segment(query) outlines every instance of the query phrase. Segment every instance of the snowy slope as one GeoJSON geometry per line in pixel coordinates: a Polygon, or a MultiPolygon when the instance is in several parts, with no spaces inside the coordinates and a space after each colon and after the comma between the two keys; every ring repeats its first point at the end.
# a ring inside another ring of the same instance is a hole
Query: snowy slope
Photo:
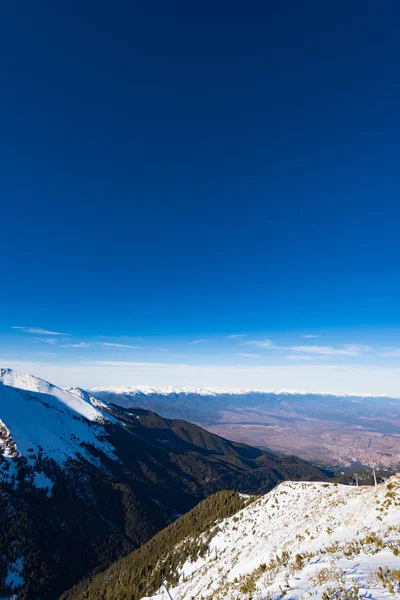
{"type": "Polygon", "coordinates": [[[103,408],[107,408],[107,403],[100,400],[94,396],[89,392],[78,387],[73,387],[65,389],[65,391],[72,394],[79,396],[83,401],[93,406],[101,409],[103,408]]]}
{"type": "Polygon", "coordinates": [[[90,395],[75,393],[61,389],[33,376],[16,372],[10,369],[0,369],[0,450],[6,460],[0,461],[0,479],[8,474],[12,474],[13,470],[7,462],[16,457],[24,457],[31,465],[35,464],[39,455],[55,460],[58,464],[63,464],[70,458],[82,455],[91,462],[95,460],[92,454],[86,450],[85,444],[91,444],[114,459],[113,448],[107,440],[102,424],[113,419],[107,413],[101,410],[102,403],[98,402],[95,407],[90,395]]]}
{"type": "MultiPolygon", "coordinates": [[[[287,597],[293,600],[313,597],[323,600],[342,598],[351,600],[359,598],[379,599],[400,597],[400,476],[398,475],[377,487],[352,487],[325,483],[285,482],[232,517],[215,526],[206,556],[192,563],[188,559],[180,568],[180,584],[170,591],[174,600],[181,600],[191,598],[212,600],[269,600],[287,597]]],[[[152,600],[162,600],[160,594],[152,596],[152,600]]]]}

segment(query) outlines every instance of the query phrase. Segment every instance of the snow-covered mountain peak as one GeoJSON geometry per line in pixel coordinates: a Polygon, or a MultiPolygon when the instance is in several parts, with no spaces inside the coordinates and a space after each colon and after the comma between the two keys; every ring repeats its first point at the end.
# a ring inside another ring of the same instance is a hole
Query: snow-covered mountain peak
{"type": "Polygon", "coordinates": [[[0,382],[6,385],[26,390],[35,391],[46,393],[53,386],[46,381],[32,375],[15,371],[10,368],[0,368],[0,382]]]}
{"type": "MultiPolygon", "coordinates": [[[[170,591],[174,599],[197,598],[220,600],[244,600],[248,599],[273,600],[286,596],[298,600],[313,597],[324,600],[369,598],[382,600],[390,597],[389,590],[396,598],[400,596],[400,476],[396,475],[377,487],[351,487],[331,483],[285,482],[232,517],[224,520],[192,543],[206,546],[206,552],[193,562],[183,556],[179,568],[179,584],[170,591]]],[[[154,595],[151,600],[160,600],[161,595],[154,595]]]]}
{"type": "Polygon", "coordinates": [[[91,389],[94,393],[99,392],[108,392],[118,394],[123,394],[135,396],[156,394],[163,395],[188,395],[195,394],[201,396],[214,396],[222,394],[235,395],[239,395],[253,392],[254,393],[259,393],[255,390],[249,390],[238,388],[214,388],[212,387],[206,388],[183,386],[182,387],[166,386],[153,387],[151,386],[104,386],[100,387],[96,387],[91,389]]]}
{"type": "MultiPolygon", "coordinates": [[[[45,394],[53,398],[53,407],[57,406],[63,410],[59,405],[63,404],[67,410],[73,411],[78,415],[92,421],[100,420],[106,418],[106,415],[100,412],[93,407],[90,401],[89,402],[82,396],[75,393],[71,393],[48,382],[32,375],[18,372],[8,368],[0,368],[0,384],[12,388],[40,394],[45,394]]],[[[40,395],[36,397],[40,400],[40,395]]]]}
{"type": "Polygon", "coordinates": [[[100,400],[94,396],[89,392],[81,388],[77,387],[66,388],[66,392],[76,395],[81,398],[84,402],[88,403],[88,404],[98,408],[108,408],[108,404],[100,400]]]}
{"type": "Polygon", "coordinates": [[[72,458],[83,456],[91,462],[97,461],[87,449],[92,446],[114,459],[113,446],[108,442],[104,424],[116,420],[101,409],[105,404],[92,398],[89,393],[75,393],[62,389],[34,376],[3,368],[0,371],[0,479],[14,472],[10,465],[15,466],[15,460],[21,457],[25,459],[28,465],[36,465],[39,456],[45,459],[51,459],[60,465],[72,458]]]}

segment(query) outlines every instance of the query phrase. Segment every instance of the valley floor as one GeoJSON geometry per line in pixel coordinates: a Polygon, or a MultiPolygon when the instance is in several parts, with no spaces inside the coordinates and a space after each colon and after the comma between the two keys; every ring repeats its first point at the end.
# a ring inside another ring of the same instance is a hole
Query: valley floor
{"type": "Polygon", "coordinates": [[[318,419],[309,419],[305,420],[295,419],[289,423],[277,420],[269,415],[256,416],[261,420],[268,420],[269,424],[257,423],[255,415],[250,415],[254,422],[240,422],[240,417],[231,413],[226,413],[224,422],[203,426],[210,431],[229,439],[262,447],[287,454],[293,454],[313,463],[329,467],[335,466],[343,468],[358,464],[367,466],[373,464],[382,468],[396,469],[400,467],[400,423],[397,421],[390,424],[393,428],[397,427],[397,431],[385,431],[385,422],[381,423],[382,431],[372,431],[367,427],[362,427],[356,423],[351,425],[339,421],[335,422],[318,419]]]}

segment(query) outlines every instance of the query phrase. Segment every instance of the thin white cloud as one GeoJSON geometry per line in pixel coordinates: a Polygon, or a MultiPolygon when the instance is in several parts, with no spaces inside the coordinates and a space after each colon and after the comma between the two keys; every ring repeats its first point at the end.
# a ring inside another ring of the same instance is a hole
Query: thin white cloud
{"type": "Polygon", "coordinates": [[[347,344],[336,347],[330,346],[308,345],[284,346],[275,345],[272,341],[268,339],[262,340],[253,340],[242,343],[245,345],[252,345],[260,348],[291,351],[289,352],[301,355],[300,354],[304,353],[308,355],[333,356],[345,356],[350,357],[361,356],[368,352],[372,352],[373,348],[370,346],[358,344],[347,344]]]}
{"type": "Polygon", "coordinates": [[[293,355],[289,355],[285,356],[286,359],[291,360],[315,360],[316,357],[314,356],[299,354],[291,354],[293,355]]]}
{"type": "Polygon", "coordinates": [[[233,339],[231,340],[242,338],[247,336],[247,334],[232,334],[227,336],[227,339],[233,339]]]}
{"type": "Polygon", "coordinates": [[[41,335],[48,335],[67,336],[71,335],[71,334],[47,330],[40,328],[33,327],[29,327],[13,326],[12,329],[19,330],[23,332],[32,334],[41,335]]]}
{"type": "Polygon", "coordinates": [[[137,349],[140,347],[127,344],[118,343],[104,342],[95,342],[99,345],[103,347],[116,348],[124,348],[137,349]]]}
{"type": "Polygon", "coordinates": [[[128,344],[108,342],[98,342],[100,341],[88,342],[83,341],[72,343],[67,343],[66,344],[67,340],[63,340],[59,338],[45,337],[40,337],[35,339],[36,342],[41,342],[57,346],[64,348],[75,348],[86,349],[91,348],[95,346],[100,346],[104,348],[121,348],[138,349],[140,346],[135,346],[128,344]],[[63,341],[66,343],[59,343],[63,341]]]}
{"type": "Polygon", "coordinates": [[[301,335],[301,337],[306,338],[317,338],[321,337],[320,335],[312,334],[303,334],[305,335],[301,335]]]}
{"type": "Polygon", "coordinates": [[[209,341],[209,339],[199,339],[195,340],[191,342],[190,343],[190,344],[195,345],[195,344],[204,343],[209,341]]]}
{"type": "Polygon", "coordinates": [[[314,345],[306,346],[294,346],[287,348],[293,352],[312,354],[326,356],[345,356],[349,357],[360,356],[365,353],[372,351],[372,347],[368,346],[356,344],[349,344],[337,348],[330,346],[312,346],[314,345]]]}
{"type": "Polygon", "coordinates": [[[35,338],[34,342],[38,342],[45,343],[52,345],[60,345],[60,340],[56,338],[49,338],[42,337],[38,338],[35,338]]]}
{"type": "Polygon", "coordinates": [[[237,353],[238,356],[253,358],[259,358],[260,356],[260,354],[246,353],[237,353]]]}
{"type": "Polygon", "coordinates": [[[127,344],[107,342],[101,342],[95,341],[97,342],[81,342],[72,344],[68,344],[67,348],[68,347],[77,348],[90,348],[96,345],[107,348],[125,348],[136,349],[140,347],[127,344]]]}
{"type": "Polygon", "coordinates": [[[379,356],[386,357],[400,357],[400,348],[395,348],[391,349],[388,349],[384,351],[379,353],[379,356]]]}
{"type": "Polygon", "coordinates": [[[272,341],[268,339],[263,339],[265,340],[255,340],[244,342],[244,345],[253,345],[262,348],[274,348],[277,346],[274,346],[272,341]]]}
{"type": "Polygon", "coordinates": [[[91,348],[95,346],[99,346],[105,348],[120,348],[137,349],[141,347],[135,346],[129,344],[109,342],[103,342],[95,341],[91,342],[79,341],[81,342],[67,343],[71,340],[62,340],[62,338],[47,337],[39,337],[34,340],[36,342],[40,342],[49,344],[64,348],[75,348],[86,349],[91,348]]]}

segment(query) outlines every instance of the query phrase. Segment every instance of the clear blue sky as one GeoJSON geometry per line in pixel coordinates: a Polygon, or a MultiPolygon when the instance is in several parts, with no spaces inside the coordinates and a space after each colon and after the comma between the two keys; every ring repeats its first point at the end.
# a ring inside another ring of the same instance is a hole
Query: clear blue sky
{"type": "MultiPolygon", "coordinates": [[[[99,340],[132,345],[135,337],[163,346],[188,341],[170,360],[176,362],[203,345],[189,342],[245,332],[252,340],[271,339],[289,347],[299,345],[300,335],[323,331],[327,344],[371,343],[369,333],[394,348],[399,327],[400,119],[400,4],[396,1],[227,1],[101,0],[18,2],[6,0],[0,6],[0,158],[1,238],[0,351],[14,360],[49,348],[15,326],[69,333],[76,344],[92,344],[75,348],[81,360],[84,350],[100,352],[99,340]],[[290,332],[294,339],[281,341],[290,332]]],[[[198,363],[212,363],[217,347],[198,363]]],[[[72,350],[60,347],[60,362],[72,350]]]]}

